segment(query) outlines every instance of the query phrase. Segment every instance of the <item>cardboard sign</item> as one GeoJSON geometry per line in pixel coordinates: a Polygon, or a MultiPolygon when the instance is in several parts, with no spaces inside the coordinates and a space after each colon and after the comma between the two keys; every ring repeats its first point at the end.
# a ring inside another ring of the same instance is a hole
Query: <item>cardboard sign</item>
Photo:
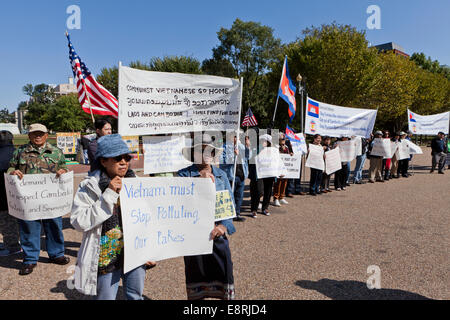
{"type": "Polygon", "coordinates": [[[175,257],[208,254],[212,253],[212,247],[213,243],[210,239],[210,234],[214,227],[214,223],[216,203],[216,191],[214,183],[210,179],[178,177],[174,178],[139,177],[135,178],[126,178],[122,180],[123,185],[120,195],[121,210],[124,234],[124,269],[125,273],[149,261],[158,261],[175,257]]]}
{"type": "Polygon", "coordinates": [[[57,146],[63,153],[64,154],[76,154],[78,149],[78,142],[81,137],[81,133],[79,132],[75,132],[77,133],[57,133],[56,136],[57,142],[57,146]]]}
{"type": "Polygon", "coordinates": [[[236,213],[233,200],[228,190],[222,190],[224,191],[220,191],[216,192],[216,197],[215,218],[215,222],[233,218],[236,217],[236,213]]]}
{"type": "Polygon", "coordinates": [[[69,213],[72,209],[73,197],[73,170],[56,178],[56,174],[25,174],[22,181],[16,176],[4,174],[6,192],[8,203],[8,210],[9,214],[19,219],[28,221],[57,218],[69,213]]]}
{"type": "Polygon", "coordinates": [[[390,156],[391,152],[391,143],[390,139],[380,138],[375,138],[374,141],[373,147],[371,152],[370,155],[375,156],[379,156],[386,157],[390,156]]]}
{"type": "Polygon", "coordinates": [[[271,147],[267,147],[262,150],[255,158],[255,165],[258,179],[262,179],[264,178],[285,176],[287,173],[287,171],[282,160],[278,149],[271,147]]]}
{"type": "Polygon", "coordinates": [[[185,136],[143,136],[144,160],[144,174],[148,174],[170,172],[176,172],[181,169],[185,168],[191,164],[183,155],[183,149],[186,145],[185,136]]]}
{"type": "Polygon", "coordinates": [[[309,144],[309,152],[307,160],[305,166],[323,171],[325,169],[324,154],[324,150],[322,146],[320,145],[309,144]]]}
{"type": "Polygon", "coordinates": [[[353,161],[356,157],[356,145],[354,140],[349,140],[347,141],[340,141],[338,142],[340,153],[341,161],[344,162],[348,162],[353,161]]]}
{"type": "Polygon", "coordinates": [[[285,167],[287,171],[287,174],[282,178],[289,179],[299,179],[300,177],[301,163],[301,154],[295,154],[292,156],[288,154],[280,154],[280,156],[283,161],[285,167]]]}
{"type": "Polygon", "coordinates": [[[325,172],[328,176],[335,172],[341,169],[342,167],[342,161],[341,159],[339,147],[335,148],[335,149],[325,152],[325,172]]]}

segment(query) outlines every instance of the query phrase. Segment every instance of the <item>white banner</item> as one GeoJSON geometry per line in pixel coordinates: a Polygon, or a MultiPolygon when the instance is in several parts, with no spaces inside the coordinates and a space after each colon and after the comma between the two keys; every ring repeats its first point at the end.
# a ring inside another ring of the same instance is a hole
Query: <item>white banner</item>
{"type": "Polygon", "coordinates": [[[308,97],[306,106],[305,129],[305,133],[313,135],[317,134],[334,137],[340,137],[345,136],[349,137],[354,136],[361,136],[369,138],[374,126],[375,120],[376,120],[377,110],[340,107],[316,101],[308,97]]]}
{"type": "Polygon", "coordinates": [[[375,138],[374,141],[373,145],[372,150],[370,153],[371,156],[378,156],[387,157],[391,155],[391,143],[390,139],[380,138],[375,138]]]}
{"type": "Polygon", "coordinates": [[[123,185],[120,195],[121,210],[124,234],[124,273],[132,270],[148,261],[157,261],[182,256],[199,255],[212,253],[213,242],[209,238],[214,226],[216,199],[216,193],[215,186],[211,179],[177,177],[173,178],[140,177],[123,179],[123,185]]]}
{"type": "Polygon", "coordinates": [[[323,171],[325,167],[324,156],[324,150],[322,146],[320,145],[309,144],[309,153],[306,162],[305,166],[323,171]]]}
{"type": "Polygon", "coordinates": [[[342,169],[342,164],[339,147],[335,148],[335,149],[325,152],[325,168],[326,168],[325,172],[328,176],[335,172],[341,169],[342,169]]]}
{"type": "Polygon", "coordinates": [[[144,174],[148,174],[170,172],[176,172],[181,169],[185,168],[191,164],[183,155],[182,150],[186,145],[185,136],[143,136],[144,160],[144,174]]]}
{"type": "Polygon", "coordinates": [[[260,152],[255,158],[255,165],[258,179],[262,179],[264,178],[285,176],[287,173],[286,166],[285,168],[284,163],[282,160],[278,149],[271,147],[267,147],[260,151],[260,152]]]}
{"type": "Polygon", "coordinates": [[[346,162],[353,161],[356,157],[356,145],[355,140],[349,140],[345,141],[338,141],[338,143],[337,143],[339,147],[341,160],[342,162],[346,162]]]}
{"type": "Polygon", "coordinates": [[[4,174],[6,192],[7,196],[9,214],[19,219],[30,221],[44,219],[51,219],[63,216],[71,212],[73,199],[73,170],[56,178],[56,174],[24,174],[22,181],[16,176],[4,174]]]}
{"type": "Polygon", "coordinates": [[[446,112],[438,114],[425,116],[420,115],[412,112],[408,109],[408,125],[409,129],[413,134],[420,135],[437,135],[439,131],[447,135],[449,132],[450,112],[446,112]]]}
{"type": "Polygon", "coordinates": [[[291,179],[299,179],[300,177],[301,163],[301,154],[296,154],[294,153],[293,157],[289,154],[280,154],[280,156],[283,161],[285,167],[287,171],[287,174],[282,178],[291,179]]]}
{"type": "Polygon", "coordinates": [[[124,135],[147,135],[203,131],[218,131],[235,130],[239,126],[241,101],[241,85],[239,81],[234,79],[214,76],[156,72],[133,69],[128,67],[119,66],[119,134],[124,135]]]}

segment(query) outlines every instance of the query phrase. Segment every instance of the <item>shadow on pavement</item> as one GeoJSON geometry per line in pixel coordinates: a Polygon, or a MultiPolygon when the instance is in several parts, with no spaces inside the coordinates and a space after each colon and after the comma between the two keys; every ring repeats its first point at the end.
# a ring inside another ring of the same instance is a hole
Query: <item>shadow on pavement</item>
{"type": "Polygon", "coordinates": [[[322,279],[318,281],[301,280],[294,283],[304,289],[314,290],[334,300],[431,300],[431,299],[421,295],[407,291],[392,289],[368,289],[366,283],[348,280],[342,281],[327,279],[322,279]]]}
{"type": "MultiPolygon", "coordinates": [[[[55,293],[62,293],[64,294],[66,299],[69,300],[93,300],[94,296],[88,296],[81,293],[75,289],[69,289],[68,285],[67,280],[62,280],[64,281],[59,281],[56,285],[56,287],[50,289],[50,292],[55,293]]],[[[125,297],[123,293],[123,287],[119,286],[117,294],[117,299],[115,300],[125,300],[125,297]]],[[[144,295],[143,294],[143,299],[146,300],[151,300],[151,299],[144,295]]]]}

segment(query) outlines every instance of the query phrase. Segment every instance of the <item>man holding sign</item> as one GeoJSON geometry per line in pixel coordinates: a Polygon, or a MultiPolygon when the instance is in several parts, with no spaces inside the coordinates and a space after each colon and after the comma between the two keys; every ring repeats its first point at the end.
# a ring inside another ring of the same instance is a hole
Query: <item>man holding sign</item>
{"type": "MultiPolygon", "coordinates": [[[[61,150],[47,143],[48,135],[47,128],[41,124],[32,124],[29,128],[29,144],[19,147],[14,153],[13,157],[10,162],[9,174],[17,176],[21,181],[26,174],[41,174],[56,173],[57,178],[68,171],[65,162],[65,158],[61,150]]],[[[26,220],[18,219],[19,224],[20,242],[25,255],[22,268],[19,273],[21,275],[27,275],[31,273],[36,266],[39,258],[40,248],[41,222],[43,225],[46,238],[46,248],[51,262],[56,264],[63,265],[69,263],[70,259],[64,256],[64,238],[62,230],[62,217],[58,217],[53,219],[33,220],[26,220]]]]}

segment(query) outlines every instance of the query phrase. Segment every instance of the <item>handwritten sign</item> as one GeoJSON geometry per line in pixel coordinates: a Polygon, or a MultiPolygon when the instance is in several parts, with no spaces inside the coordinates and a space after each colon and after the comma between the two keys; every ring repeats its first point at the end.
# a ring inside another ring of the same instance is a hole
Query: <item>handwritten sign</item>
{"type": "Polygon", "coordinates": [[[271,147],[267,147],[262,150],[255,158],[255,165],[258,179],[273,177],[280,177],[281,175],[285,176],[287,173],[286,169],[282,160],[278,149],[271,147]]]}
{"type": "Polygon", "coordinates": [[[309,152],[307,160],[305,166],[323,171],[325,169],[324,156],[324,151],[323,147],[319,145],[309,144],[309,152]]]}
{"type": "Polygon", "coordinates": [[[380,138],[376,138],[375,137],[373,146],[370,155],[374,156],[378,156],[387,157],[391,154],[391,143],[390,139],[380,138]]]}
{"type": "Polygon", "coordinates": [[[167,172],[175,172],[188,166],[191,164],[183,155],[183,149],[186,145],[185,136],[143,136],[144,158],[144,174],[160,173],[167,172]]]}
{"type": "Polygon", "coordinates": [[[216,222],[236,217],[236,213],[233,201],[230,194],[228,190],[223,190],[225,191],[220,191],[216,192],[216,199],[215,220],[216,222]]]}
{"type": "Polygon", "coordinates": [[[56,134],[57,146],[63,153],[64,154],[76,154],[77,152],[78,146],[78,142],[81,137],[81,132],[76,132],[78,133],[58,133],[56,134]]]}
{"type": "Polygon", "coordinates": [[[184,178],[180,177],[170,178],[123,178],[123,186],[120,194],[120,198],[124,236],[124,269],[125,273],[149,261],[157,261],[177,257],[212,253],[212,240],[210,240],[210,234],[214,227],[216,200],[216,193],[215,186],[211,179],[193,178],[184,178]]]}
{"type": "Polygon", "coordinates": [[[9,214],[19,219],[30,221],[44,219],[51,219],[63,216],[71,211],[73,199],[73,170],[58,177],[57,179],[55,174],[25,174],[22,180],[15,176],[4,174],[5,183],[8,205],[8,210],[9,214]]]}
{"type": "Polygon", "coordinates": [[[208,130],[217,131],[235,130],[239,126],[241,102],[241,84],[238,80],[216,76],[158,72],[139,70],[127,67],[119,66],[119,112],[118,123],[119,133],[123,135],[146,135],[204,131],[208,130]]]}
{"type": "Polygon", "coordinates": [[[295,154],[292,156],[288,154],[280,154],[280,156],[282,160],[287,171],[287,174],[282,178],[291,179],[299,179],[300,177],[301,163],[301,154],[295,154]]]}
{"type": "Polygon", "coordinates": [[[423,154],[423,152],[421,148],[417,145],[413,143],[410,140],[408,143],[410,151],[410,154],[423,154]]]}
{"type": "Polygon", "coordinates": [[[398,143],[398,148],[396,152],[397,158],[397,160],[401,160],[408,159],[410,158],[410,154],[409,141],[407,140],[402,140],[402,141],[398,143]]]}
{"type": "Polygon", "coordinates": [[[325,166],[326,170],[325,171],[327,175],[330,175],[335,172],[341,169],[342,167],[341,153],[340,152],[339,147],[335,148],[335,149],[325,152],[325,166]]]}
{"type": "Polygon", "coordinates": [[[355,140],[349,140],[347,141],[340,141],[338,142],[340,153],[341,160],[342,162],[346,162],[353,161],[356,157],[356,147],[355,140]]]}
{"type": "Polygon", "coordinates": [[[398,148],[399,144],[398,142],[391,141],[390,146],[390,153],[384,156],[383,159],[392,159],[394,156],[398,148]]]}

